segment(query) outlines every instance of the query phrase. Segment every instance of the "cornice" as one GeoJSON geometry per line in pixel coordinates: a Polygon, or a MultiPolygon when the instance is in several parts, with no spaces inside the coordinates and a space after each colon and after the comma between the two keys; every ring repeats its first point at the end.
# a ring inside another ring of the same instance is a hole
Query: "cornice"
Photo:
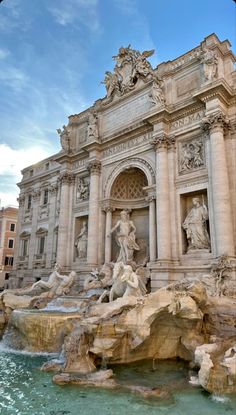
{"type": "Polygon", "coordinates": [[[223,78],[217,80],[213,83],[206,85],[193,95],[194,97],[195,98],[205,103],[215,98],[219,98],[222,102],[228,106],[230,105],[230,100],[234,97],[234,93],[232,89],[228,84],[223,78]]]}

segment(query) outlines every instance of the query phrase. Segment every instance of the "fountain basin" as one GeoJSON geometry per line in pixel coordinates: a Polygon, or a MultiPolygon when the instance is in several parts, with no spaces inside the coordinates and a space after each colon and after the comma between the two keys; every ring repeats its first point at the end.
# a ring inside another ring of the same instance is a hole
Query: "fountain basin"
{"type": "Polygon", "coordinates": [[[13,346],[18,349],[24,349],[31,352],[44,352],[55,353],[60,352],[62,346],[64,342],[64,338],[72,331],[74,327],[79,321],[81,317],[79,312],[63,312],[48,310],[14,310],[10,317],[8,335],[4,336],[9,337],[8,342],[12,344],[13,340],[13,346]]]}

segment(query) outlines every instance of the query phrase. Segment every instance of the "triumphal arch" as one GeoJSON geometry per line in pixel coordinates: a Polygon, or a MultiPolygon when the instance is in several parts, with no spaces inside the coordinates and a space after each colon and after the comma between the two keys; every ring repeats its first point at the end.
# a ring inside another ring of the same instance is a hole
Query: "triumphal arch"
{"type": "Polygon", "coordinates": [[[23,170],[19,199],[20,209],[14,274],[10,278],[10,284],[20,286],[48,275],[56,262],[66,271],[75,270],[79,279],[106,263],[115,262],[120,259],[133,265],[142,264],[151,280],[151,286],[153,290],[174,280],[193,275],[201,275],[209,273],[214,263],[223,255],[228,256],[235,271],[236,223],[236,108],[234,57],[228,41],[221,41],[213,33],[192,50],[172,61],[164,62],[153,68],[148,59],[155,51],[140,52],[129,46],[120,48],[114,59],[114,71],[106,71],[104,81],[106,96],[96,101],[93,106],[78,114],[70,115],[68,123],[58,130],[62,150],[51,157],[23,170]]]}

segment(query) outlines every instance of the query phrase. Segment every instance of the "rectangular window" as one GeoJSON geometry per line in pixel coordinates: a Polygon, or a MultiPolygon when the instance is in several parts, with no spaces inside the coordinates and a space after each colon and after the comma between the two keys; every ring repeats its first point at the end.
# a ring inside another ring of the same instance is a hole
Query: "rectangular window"
{"type": "Polygon", "coordinates": [[[43,254],[44,253],[45,243],[45,236],[43,236],[39,238],[39,254],[43,254]]]}
{"type": "Polygon", "coordinates": [[[15,232],[15,223],[11,223],[10,226],[10,230],[11,232],[15,232]]]}
{"type": "Polygon", "coordinates": [[[9,280],[9,275],[10,277],[9,273],[6,273],[5,276],[5,280],[9,280]]]}
{"type": "Polygon", "coordinates": [[[28,253],[28,239],[24,239],[23,241],[22,239],[22,256],[26,256],[28,253]]]}
{"type": "Polygon", "coordinates": [[[28,210],[31,209],[32,203],[32,195],[28,195],[27,208],[28,210]]]}
{"type": "Polygon", "coordinates": [[[9,239],[8,242],[8,248],[13,248],[14,246],[14,239],[9,239]]]}
{"type": "Polygon", "coordinates": [[[14,258],[11,256],[6,256],[5,259],[5,266],[13,266],[13,262],[14,258]]]}
{"type": "Polygon", "coordinates": [[[43,203],[43,205],[47,205],[48,201],[48,189],[46,189],[45,191],[44,189],[43,203]]]}

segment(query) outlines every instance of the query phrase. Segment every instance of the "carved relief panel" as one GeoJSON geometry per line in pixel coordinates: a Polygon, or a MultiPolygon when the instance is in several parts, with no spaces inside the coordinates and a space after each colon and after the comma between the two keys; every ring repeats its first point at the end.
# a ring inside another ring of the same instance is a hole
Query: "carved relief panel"
{"type": "Polygon", "coordinates": [[[203,139],[202,137],[198,137],[190,141],[184,141],[179,143],[178,150],[178,170],[179,174],[185,174],[193,171],[197,169],[205,167],[205,152],[203,139]]]}

